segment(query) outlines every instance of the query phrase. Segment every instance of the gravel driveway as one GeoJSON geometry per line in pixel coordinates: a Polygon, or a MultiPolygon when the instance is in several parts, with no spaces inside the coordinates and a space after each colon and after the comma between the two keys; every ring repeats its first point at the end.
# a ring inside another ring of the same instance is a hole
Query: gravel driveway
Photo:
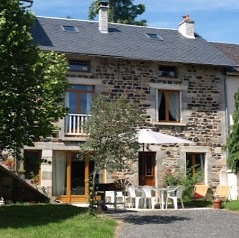
{"type": "Polygon", "coordinates": [[[122,222],[117,233],[117,238],[142,238],[140,237],[149,238],[239,238],[239,213],[232,212],[225,210],[201,209],[194,210],[190,209],[184,210],[160,210],[137,211],[126,211],[114,213],[109,213],[110,216],[122,222]]]}

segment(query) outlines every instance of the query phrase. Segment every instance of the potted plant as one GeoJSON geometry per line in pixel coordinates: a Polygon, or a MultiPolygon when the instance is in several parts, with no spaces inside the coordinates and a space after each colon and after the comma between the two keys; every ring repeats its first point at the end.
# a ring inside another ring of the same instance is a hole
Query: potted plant
{"type": "Polygon", "coordinates": [[[212,201],[213,205],[213,208],[216,209],[221,209],[222,201],[219,197],[218,194],[215,194],[214,196],[214,200],[212,201]]]}

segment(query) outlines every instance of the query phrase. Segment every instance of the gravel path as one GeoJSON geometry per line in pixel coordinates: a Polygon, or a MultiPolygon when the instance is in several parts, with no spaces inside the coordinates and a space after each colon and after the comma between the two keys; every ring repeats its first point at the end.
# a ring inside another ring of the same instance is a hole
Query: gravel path
{"type": "Polygon", "coordinates": [[[117,234],[117,238],[142,238],[140,237],[149,238],[239,238],[239,213],[232,212],[224,210],[203,209],[191,210],[192,209],[184,210],[163,210],[158,210],[138,211],[129,211],[113,213],[109,212],[109,216],[113,217],[123,223],[119,227],[117,234]]]}

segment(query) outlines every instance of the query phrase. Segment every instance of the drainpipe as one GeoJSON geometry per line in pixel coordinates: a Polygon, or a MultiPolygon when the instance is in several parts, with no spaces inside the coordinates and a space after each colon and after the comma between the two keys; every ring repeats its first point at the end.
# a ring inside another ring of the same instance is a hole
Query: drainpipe
{"type": "MultiPolygon", "coordinates": [[[[228,136],[229,136],[230,130],[230,123],[228,113],[228,107],[227,92],[226,78],[226,74],[225,72],[224,83],[224,94],[225,110],[225,133],[226,141],[228,136]]],[[[227,148],[226,153],[226,158],[227,160],[228,156],[229,153],[227,148]]]]}

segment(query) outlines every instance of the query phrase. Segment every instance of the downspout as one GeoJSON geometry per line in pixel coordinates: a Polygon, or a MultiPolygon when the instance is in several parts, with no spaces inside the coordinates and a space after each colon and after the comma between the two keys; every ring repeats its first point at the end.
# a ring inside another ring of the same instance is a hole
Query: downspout
{"type": "MultiPolygon", "coordinates": [[[[229,129],[230,125],[230,124],[228,112],[228,104],[227,95],[227,91],[226,76],[227,75],[225,72],[224,77],[225,75],[224,80],[224,94],[225,110],[225,137],[227,138],[225,138],[227,142],[227,139],[229,135],[230,127],[229,129]]],[[[227,160],[229,152],[228,153],[228,148],[226,151],[226,160],[227,160]]],[[[226,167],[227,169],[227,164],[226,167]]]]}

